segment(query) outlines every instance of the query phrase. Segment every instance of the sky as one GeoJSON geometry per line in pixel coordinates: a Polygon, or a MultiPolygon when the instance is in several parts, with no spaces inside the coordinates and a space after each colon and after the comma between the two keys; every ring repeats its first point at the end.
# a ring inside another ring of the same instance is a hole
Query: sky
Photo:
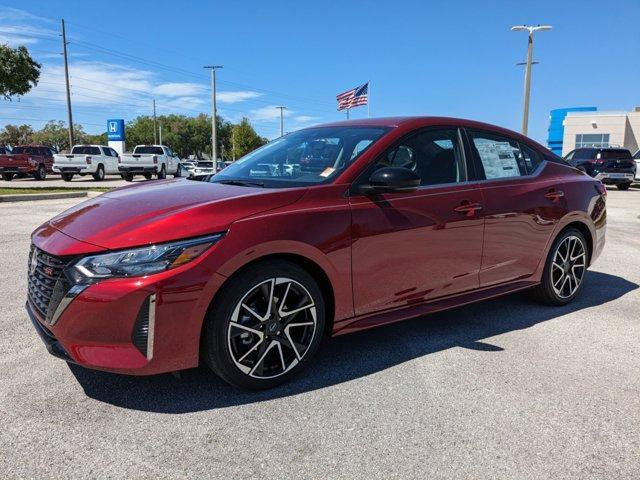
{"type": "MultiPolygon", "coordinates": [[[[370,80],[370,116],[435,115],[470,118],[517,130],[521,128],[524,67],[515,65],[526,58],[527,34],[509,30],[515,24],[552,24],[553,30],[536,34],[532,85],[529,136],[545,143],[550,109],[575,106],[596,106],[601,110],[630,110],[640,104],[640,0],[582,1],[419,1],[309,0],[179,1],[0,0],[0,44],[26,45],[43,68],[39,85],[18,101],[0,100],[0,127],[8,123],[28,123],[39,129],[47,120],[66,120],[63,66],[61,54],[60,19],[64,17],[67,29],[74,122],[82,124],[88,133],[104,132],[107,118],[131,119],[152,112],[152,101],[156,99],[158,114],[210,112],[209,72],[202,67],[210,63],[224,66],[218,73],[218,114],[234,122],[246,115],[260,134],[272,139],[279,135],[279,105],[285,105],[285,131],[346,118],[343,112],[336,111],[335,95],[370,80]]],[[[367,106],[351,110],[351,118],[367,117],[367,106]]]]}

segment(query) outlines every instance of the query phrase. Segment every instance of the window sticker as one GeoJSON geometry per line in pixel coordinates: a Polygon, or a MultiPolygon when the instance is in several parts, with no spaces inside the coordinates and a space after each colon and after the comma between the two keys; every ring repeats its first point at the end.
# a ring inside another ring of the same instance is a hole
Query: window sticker
{"type": "Polygon", "coordinates": [[[474,142],[481,158],[485,173],[487,179],[520,176],[520,173],[515,153],[516,149],[508,142],[474,142]]]}

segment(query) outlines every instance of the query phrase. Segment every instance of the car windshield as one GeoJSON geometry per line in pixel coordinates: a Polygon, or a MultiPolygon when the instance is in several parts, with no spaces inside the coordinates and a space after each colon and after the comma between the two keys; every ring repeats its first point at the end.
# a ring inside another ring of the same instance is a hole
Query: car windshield
{"type": "Polygon", "coordinates": [[[312,185],[329,182],[354,161],[389,129],[381,127],[365,127],[350,126],[346,127],[320,127],[301,130],[284,136],[252,152],[238,160],[210,179],[211,183],[232,183],[262,186],[272,188],[290,187],[312,185]]]}

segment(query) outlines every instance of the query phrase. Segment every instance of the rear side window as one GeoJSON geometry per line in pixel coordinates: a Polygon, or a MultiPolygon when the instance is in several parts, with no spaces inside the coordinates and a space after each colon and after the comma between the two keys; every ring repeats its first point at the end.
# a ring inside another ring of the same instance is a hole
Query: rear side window
{"type": "Polygon", "coordinates": [[[588,149],[580,149],[575,151],[573,158],[573,160],[590,159],[595,159],[597,153],[596,149],[592,149],[586,148],[588,149]]]}
{"type": "Polygon", "coordinates": [[[523,176],[527,175],[527,169],[523,155],[517,141],[505,137],[489,133],[474,131],[470,131],[471,143],[472,148],[479,161],[484,172],[484,176],[487,180],[523,176]]]}
{"type": "Polygon", "coordinates": [[[527,174],[532,174],[538,167],[542,163],[542,159],[539,153],[522,143],[519,143],[521,155],[527,172],[527,174]]]}

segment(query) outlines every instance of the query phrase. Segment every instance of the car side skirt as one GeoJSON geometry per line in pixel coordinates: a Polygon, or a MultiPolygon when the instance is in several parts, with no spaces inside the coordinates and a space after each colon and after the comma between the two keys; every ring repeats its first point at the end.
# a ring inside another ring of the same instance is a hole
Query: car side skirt
{"type": "Polygon", "coordinates": [[[333,336],[351,333],[422,316],[428,314],[466,305],[497,297],[533,287],[541,282],[528,279],[512,282],[469,292],[441,298],[428,302],[362,316],[347,319],[334,323],[333,336]]]}

